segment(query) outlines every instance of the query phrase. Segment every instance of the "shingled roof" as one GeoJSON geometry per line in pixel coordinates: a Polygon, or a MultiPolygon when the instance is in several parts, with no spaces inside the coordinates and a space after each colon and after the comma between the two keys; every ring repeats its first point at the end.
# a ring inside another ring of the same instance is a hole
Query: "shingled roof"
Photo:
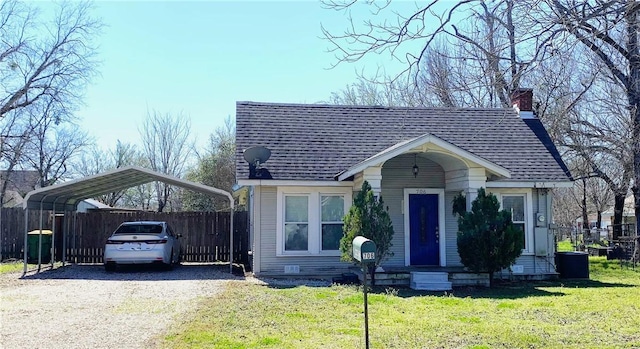
{"type": "Polygon", "coordinates": [[[514,109],[417,108],[350,106],[314,104],[288,104],[247,102],[242,101],[236,103],[236,173],[239,180],[249,178],[249,168],[242,156],[242,151],[253,146],[265,146],[271,150],[271,157],[264,165],[275,180],[335,180],[335,175],[396,144],[428,133],[509,170],[512,177],[503,181],[530,181],[563,182],[570,180],[570,174],[544,128],[538,119],[521,119],[514,109]]]}

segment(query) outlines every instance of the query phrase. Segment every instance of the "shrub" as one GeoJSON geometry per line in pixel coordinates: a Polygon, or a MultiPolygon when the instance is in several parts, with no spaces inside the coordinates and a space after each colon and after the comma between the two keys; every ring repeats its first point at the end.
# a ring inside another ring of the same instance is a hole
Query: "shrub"
{"type": "Polygon", "coordinates": [[[500,210],[500,205],[494,194],[487,195],[482,187],[478,192],[478,196],[472,203],[471,211],[458,212],[458,227],[457,244],[462,263],[470,270],[477,273],[488,272],[492,284],[494,273],[512,265],[521,254],[523,248],[524,232],[520,229],[513,225],[511,214],[508,210],[500,210]]]}
{"type": "Polygon", "coordinates": [[[392,246],[391,242],[394,234],[392,223],[388,212],[384,207],[382,197],[375,197],[372,189],[368,182],[364,181],[361,190],[356,196],[353,204],[343,219],[344,224],[343,229],[343,236],[340,241],[341,258],[343,261],[356,262],[352,254],[352,241],[357,236],[363,236],[373,241],[376,245],[377,250],[374,266],[378,266],[387,258],[394,255],[390,250],[392,246]]]}

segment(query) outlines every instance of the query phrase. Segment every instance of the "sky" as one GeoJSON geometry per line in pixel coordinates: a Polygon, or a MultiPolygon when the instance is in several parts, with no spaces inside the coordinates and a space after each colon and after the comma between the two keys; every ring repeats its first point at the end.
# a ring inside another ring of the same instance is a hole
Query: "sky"
{"type": "MultiPolygon", "coordinates": [[[[235,118],[235,101],[314,103],[328,100],[331,94],[356,81],[358,71],[372,73],[381,66],[391,73],[401,67],[387,56],[371,56],[361,62],[330,67],[337,62],[333,54],[327,52],[331,44],[322,37],[321,24],[335,31],[343,31],[349,24],[346,13],[322,8],[318,1],[237,1],[229,2],[209,0],[205,1],[97,1],[94,13],[106,26],[96,41],[98,45],[99,74],[87,88],[83,107],[76,113],[81,125],[102,149],[113,149],[118,140],[126,143],[139,144],[139,129],[149,111],[186,115],[191,120],[192,136],[201,147],[215,129],[222,126],[227,117],[235,118]]],[[[358,20],[369,18],[368,7],[361,5],[355,8],[354,17],[358,20]]],[[[407,10],[415,9],[415,3],[407,1],[393,4],[407,10]]]]}

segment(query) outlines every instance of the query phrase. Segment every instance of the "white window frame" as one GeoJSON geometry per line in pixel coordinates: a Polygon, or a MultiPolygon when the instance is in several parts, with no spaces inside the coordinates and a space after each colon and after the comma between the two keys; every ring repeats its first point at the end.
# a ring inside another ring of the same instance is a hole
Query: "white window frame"
{"type": "Polygon", "coordinates": [[[286,223],[298,224],[302,224],[307,223],[307,249],[305,250],[286,251],[288,254],[293,252],[298,253],[306,253],[309,251],[310,241],[311,236],[309,231],[311,227],[309,211],[309,207],[311,204],[311,198],[309,194],[301,194],[289,193],[283,195],[283,201],[282,205],[283,209],[283,216],[282,220],[283,232],[283,244],[282,242],[283,251],[285,251],[285,239],[284,234],[286,223]],[[307,209],[308,207],[307,216],[307,222],[286,222],[284,212],[286,205],[286,197],[293,198],[291,197],[303,198],[307,198],[307,209]]]}
{"type": "Polygon", "coordinates": [[[289,256],[340,256],[340,250],[322,250],[321,213],[321,196],[344,196],[344,214],[347,213],[352,204],[352,187],[278,187],[277,192],[277,206],[276,247],[276,256],[280,257],[289,256]],[[308,211],[308,251],[286,251],[284,247],[285,238],[284,237],[285,197],[290,195],[293,196],[308,196],[309,200],[308,211]]]}
{"type": "Polygon", "coordinates": [[[323,224],[343,224],[342,219],[347,212],[349,208],[347,206],[345,195],[340,193],[327,193],[321,192],[318,197],[319,201],[319,246],[319,253],[324,254],[340,255],[339,246],[337,250],[323,250],[322,245],[322,228],[323,224]],[[338,196],[343,198],[343,206],[345,207],[345,211],[343,211],[343,215],[340,221],[322,221],[322,196],[328,197],[333,196],[333,197],[338,196]]]}
{"type": "Polygon", "coordinates": [[[503,204],[503,197],[507,196],[524,196],[524,206],[525,243],[525,247],[522,251],[522,255],[532,255],[534,252],[534,237],[533,208],[532,192],[531,189],[502,189],[498,191],[492,192],[498,198],[500,205],[500,210],[504,209],[503,204]]]}

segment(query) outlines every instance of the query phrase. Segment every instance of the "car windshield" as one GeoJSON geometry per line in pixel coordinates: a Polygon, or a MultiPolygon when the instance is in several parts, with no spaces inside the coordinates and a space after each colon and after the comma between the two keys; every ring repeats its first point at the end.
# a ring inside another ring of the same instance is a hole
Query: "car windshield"
{"type": "Polygon", "coordinates": [[[114,234],[161,234],[163,229],[162,225],[156,224],[130,224],[126,225],[122,225],[116,230],[114,234]]]}

